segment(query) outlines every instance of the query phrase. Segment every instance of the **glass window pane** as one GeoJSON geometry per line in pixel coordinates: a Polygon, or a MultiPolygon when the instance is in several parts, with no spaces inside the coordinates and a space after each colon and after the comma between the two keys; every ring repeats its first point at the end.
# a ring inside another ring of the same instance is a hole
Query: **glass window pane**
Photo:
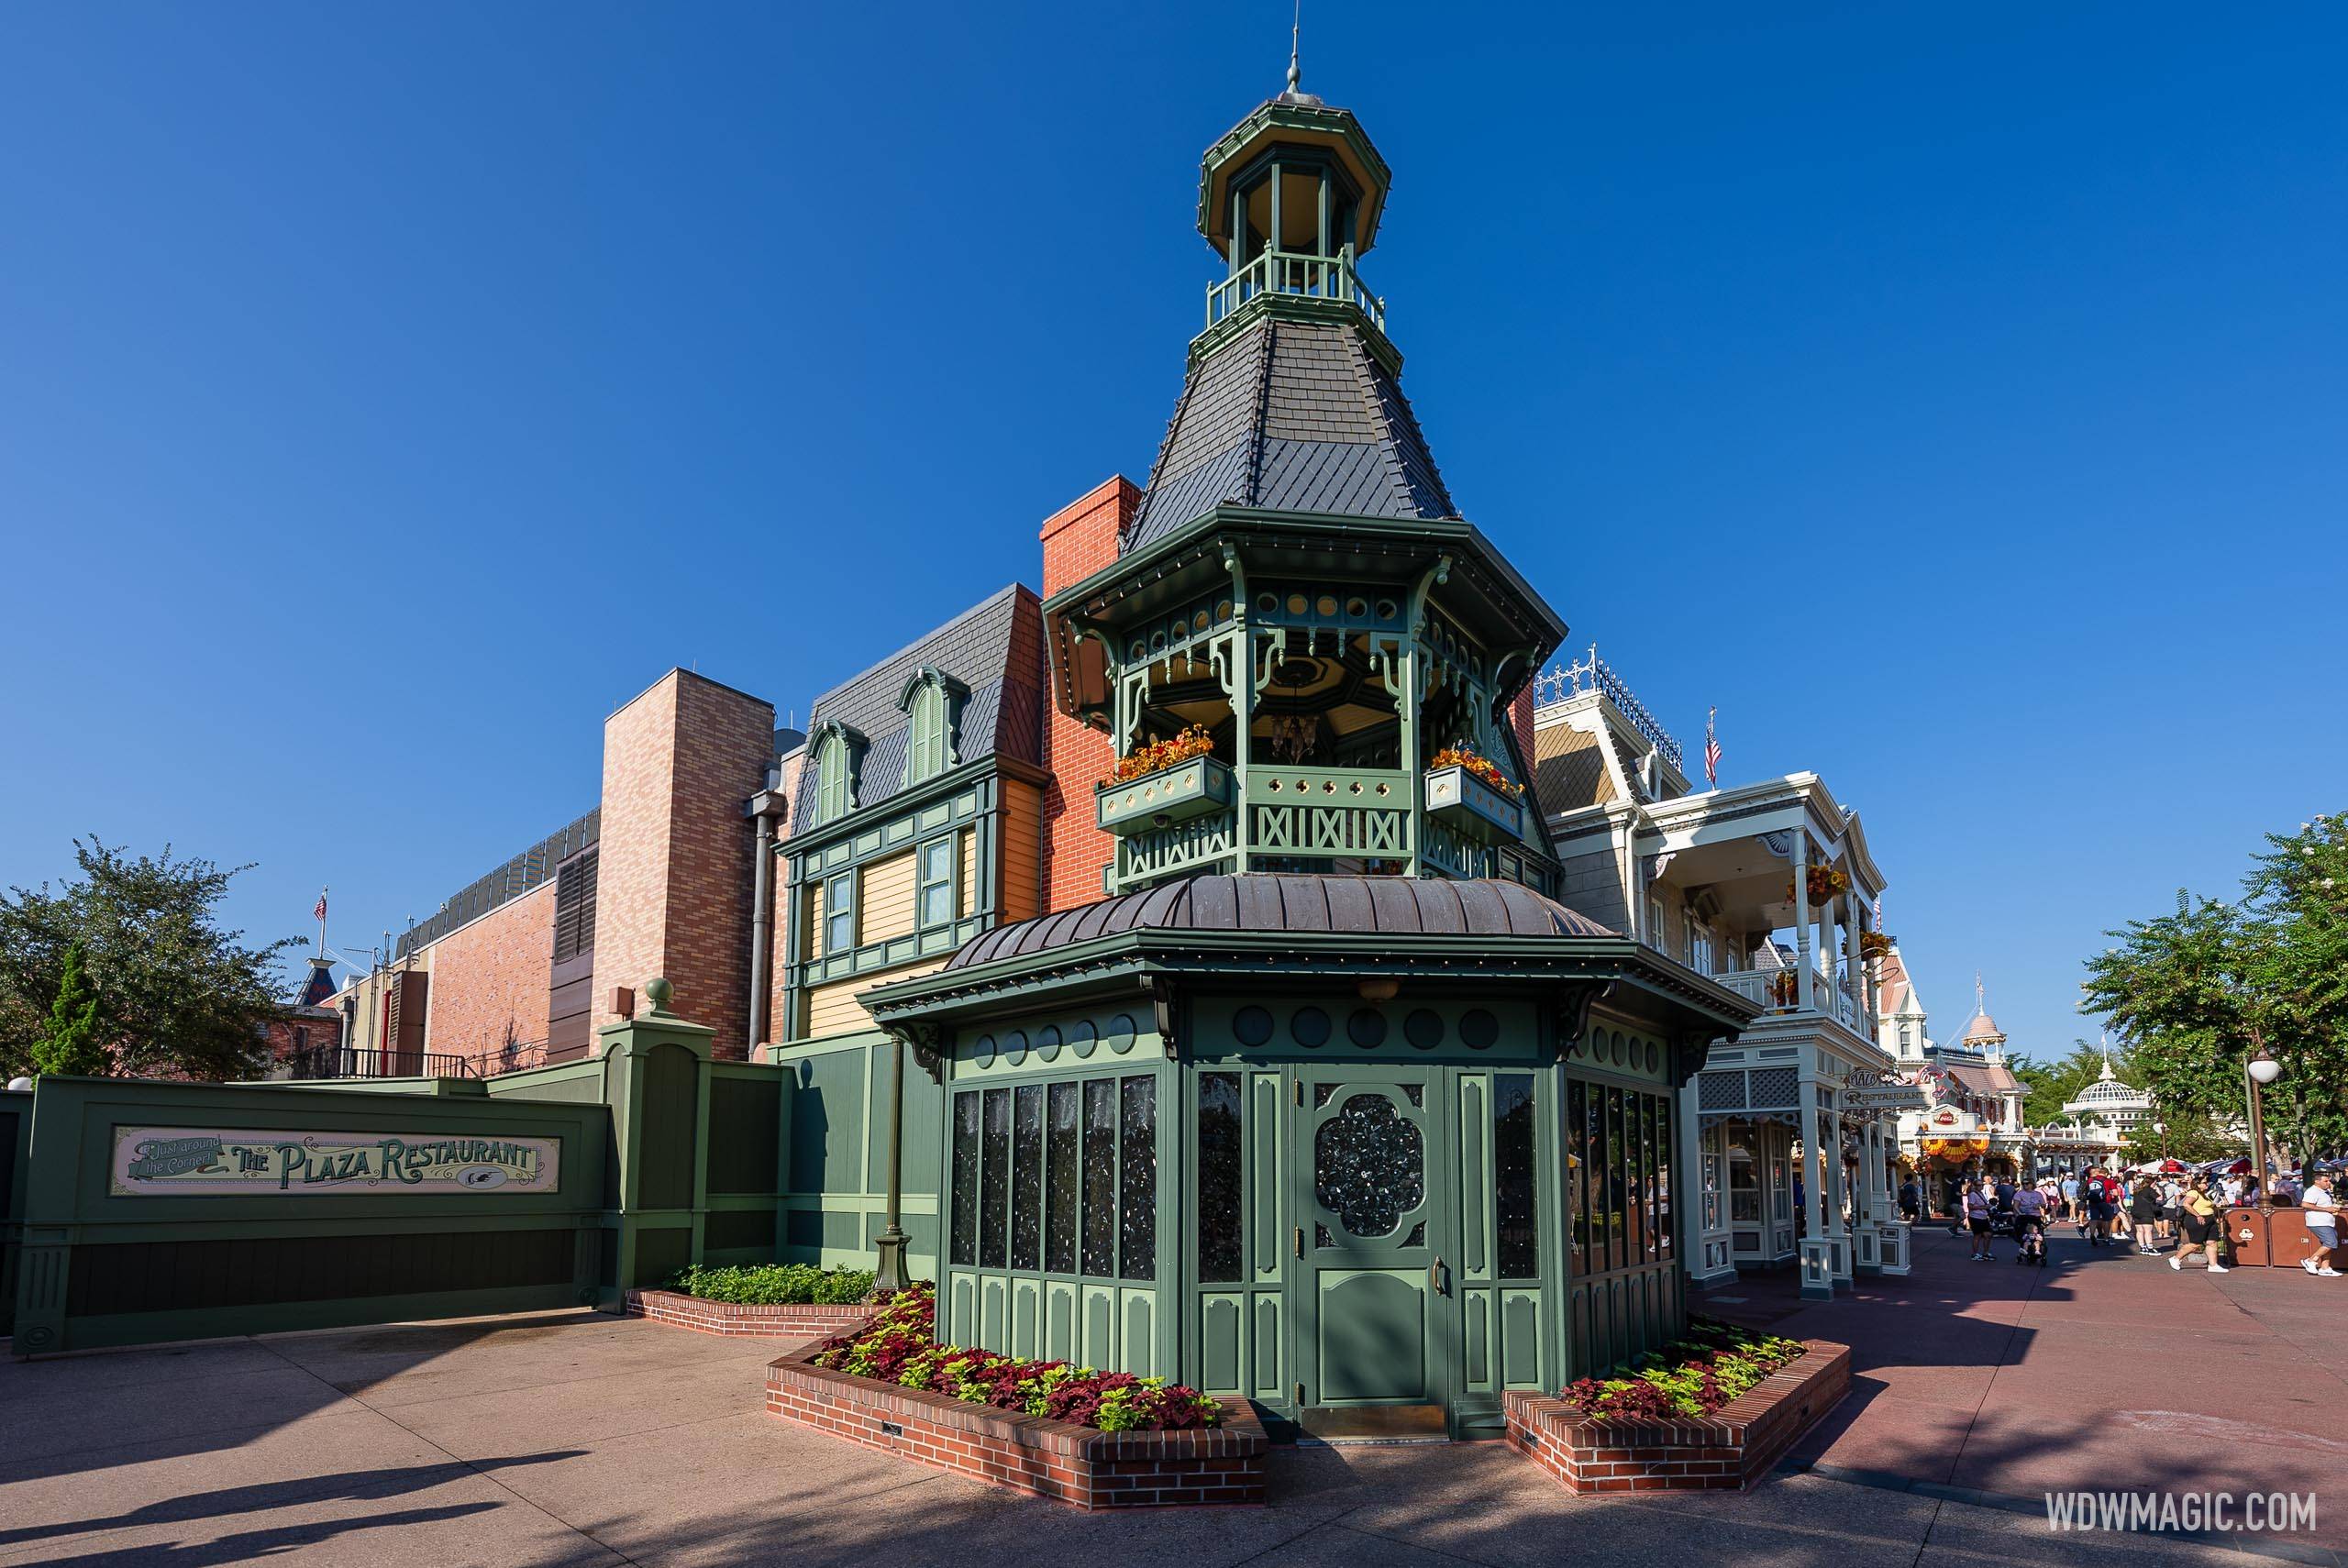
{"type": "Polygon", "coordinates": [[[1572,1273],[1578,1276],[1589,1273],[1589,1214],[1585,1178],[1589,1165],[1584,1125],[1587,1105],[1586,1087],[1579,1079],[1568,1081],[1567,1133],[1569,1160],[1564,1178],[1567,1198],[1572,1273]]]}
{"type": "Polygon", "coordinates": [[[976,1264],[979,1200],[980,1118],[980,1095],[974,1090],[956,1094],[953,1136],[953,1183],[951,1218],[952,1231],[950,1263],[967,1267],[976,1264]]]}
{"type": "Polygon", "coordinates": [[[1212,1073],[1200,1075],[1198,1123],[1200,1278],[1206,1282],[1230,1282],[1243,1279],[1241,1079],[1237,1074],[1212,1073]]]}
{"type": "Polygon", "coordinates": [[[1605,1088],[1599,1182],[1602,1184],[1606,1219],[1606,1266],[1609,1270],[1624,1268],[1628,1264],[1623,1121],[1623,1095],[1618,1086],[1605,1088]]]}
{"type": "Polygon", "coordinates": [[[1157,1160],[1155,1119],[1156,1078],[1145,1076],[1122,1079],[1119,1275],[1125,1279],[1155,1278],[1155,1179],[1157,1160]]]}
{"type": "Polygon", "coordinates": [[[1656,1132],[1657,1148],[1655,1186],[1661,1254],[1667,1259],[1675,1255],[1675,1220],[1673,1209],[1672,1178],[1675,1149],[1672,1130],[1672,1108],[1670,1096],[1656,1096],[1656,1132]]]}
{"type": "Polygon", "coordinates": [[[1004,1264],[1011,1156],[1011,1092],[1007,1088],[984,1091],[984,1117],[979,1260],[980,1266],[999,1267],[1004,1264]]]}
{"type": "Polygon", "coordinates": [[[1116,1080],[1105,1078],[1084,1082],[1084,1108],[1081,1275],[1098,1277],[1115,1276],[1116,1209],[1116,1080]]]}
{"type": "Polygon", "coordinates": [[[1496,1171],[1497,1274],[1501,1278],[1532,1279],[1538,1274],[1534,1145],[1534,1079],[1530,1074],[1496,1075],[1494,1086],[1494,1153],[1496,1171]]]}
{"type": "Polygon", "coordinates": [[[1047,1215],[1044,1267],[1049,1272],[1071,1275],[1077,1273],[1077,1242],[1080,1209],[1080,1088],[1074,1082],[1063,1082],[1049,1087],[1046,1191],[1047,1215]]]}
{"type": "Polygon", "coordinates": [[[1015,1089],[1013,1145],[1013,1173],[1009,1264],[1014,1269],[1036,1269],[1040,1265],[1044,1094],[1040,1085],[1026,1085],[1015,1089]]]}

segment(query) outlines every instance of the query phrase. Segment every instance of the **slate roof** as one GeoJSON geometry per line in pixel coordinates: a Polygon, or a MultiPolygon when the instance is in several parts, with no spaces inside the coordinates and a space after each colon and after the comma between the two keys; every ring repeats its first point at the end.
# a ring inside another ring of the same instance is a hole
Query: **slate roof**
{"type": "MultiPolygon", "coordinates": [[[[815,700],[806,727],[811,737],[826,723],[839,722],[861,734],[868,743],[858,778],[857,812],[902,792],[911,718],[898,704],[913,672],[926,666],[941,668],[969,688],[958,733],[958,756],[964,764],[992,755],[1041,765],[1045,670],[1039,603],[1032,590],[1014,582],[815,700]]],[[[817,769],[801,769],[791,813],[794,833],[808,831],[814,820],[817,769]]]]}
{"type": "Polygon", "coordinates": [[[1556,901],[1512,881],[1246,873],[1194,876],[995,929],[970,940],[947,963],[947,969],[960,969],[1083,942],[1095,937],[1142,929],[1356,933],[1367,936],[1467,935],[1500,938],[1611,937],[1617,933],[1556,901]]]}
{"type": "Polygon", "coordinates": [[[1393,518],[1445,519],[1457,514],[1396,377],[1372,355],[1358,331],[1346,323],[1279,319],[1268,314],[1192,365],[1142,502],[1121,548],[1129,552],[1164,536],[1219,504],[1393,518]]]}

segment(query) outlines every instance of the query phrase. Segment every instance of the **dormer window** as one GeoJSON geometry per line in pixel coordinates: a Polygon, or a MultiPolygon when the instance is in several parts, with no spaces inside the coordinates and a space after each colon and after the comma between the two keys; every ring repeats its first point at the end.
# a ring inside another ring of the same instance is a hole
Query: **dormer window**
{"type": "Polygon", "coordinates": [[[815,819],[818,823],[835,822],[847,814],[857,804],[857,777],[861,766],[865,737],[853,729],[836,722],[819,726],[812,744],[814,763],[816,770],[815,819]]]}
{"type": "Polygon", "coordinates": [[[914,671],[901,694],[900,706],[910,716],[904,780],[908,785],[940,775],[959,761],[958,733],[962,701],[969,690],[957,679],[932,666],[914,671]]]}

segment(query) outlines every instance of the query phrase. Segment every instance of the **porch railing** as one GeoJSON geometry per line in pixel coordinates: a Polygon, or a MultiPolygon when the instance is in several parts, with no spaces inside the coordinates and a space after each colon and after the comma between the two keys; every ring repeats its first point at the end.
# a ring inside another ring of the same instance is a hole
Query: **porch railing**
{"type": "Polygon", "coordinates": [[[1335,257],[1279,251],[1268,247],[1229,277],[1208,286],[1206,293],[1206,325],[1211,328],[1261,294],[1275,293],[1348,303],[1357,307],[1382,332],[1384,302],[1369,291],[1355,268],[1352,246],[1344,247],[1335,257]]]}
{"type": "Polygon", "coordinates": [[[481,1076],[469,1057],[454,1055],[346,1047],[315,1047],[292,1053],[276,1064],[271,1077],[298,1080],[335,1080],[425,1077],[469,1077],[481,1076]]]}
{"type": "MultiPolygon", "coordinates": [[[[1797,1010],[1800,1005],[1798,989],[1792,992],[1790,999],[1781,1000],[1779,986],[1795,987],[1799,971],[1788,968],[1725,972],[1711,977],[1715,981],[1769,1011],[1797,1010]]],[[[1818,1012],[1834,1017],[1854,1032],[1872,1040],[1872,1031],[1862,1026],[1860,1004],[1850,988],[1822,970],[1812,967],[1813,996],[1818,1012]]]]}

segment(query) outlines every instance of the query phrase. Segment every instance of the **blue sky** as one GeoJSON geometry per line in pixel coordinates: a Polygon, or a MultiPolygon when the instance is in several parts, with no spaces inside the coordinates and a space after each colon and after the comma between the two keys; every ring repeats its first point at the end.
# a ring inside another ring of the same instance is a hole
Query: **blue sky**
{"type": "MultiPolygon", "coordinates": [[[[1277,3],[1203,6],[13,6],[0,20],[0,883],[61,875],[74,834],[246,862],[230,914],[254,933],[302,934],[318,886],[332,883],[338,946],[398,926],[594,802],[603,715],[677,663],[792,707],[1036,563],[1038,519],[1114,470],[1145,479],[1215,263],[1192,229],[1198,151],[1280,82],[1289,17],[1277,3]]],[[[1456,499],[1694,750],[1715,702],[1731,779],[1811,767],[1860,811],[1892,886],[1885,908],[1944,1034],[1963,1018],[1977,967],[2017,1046],[2044,1055],[2072,1038],[2079,956],[2183,886],[2230,893],[2259,832],[2343,808],[2343,369],[2348,352],[2348,128],[2336,82],[2348,20],[2329,7],[1571,7],[1527,15],[1369,4],[1307,6],[1305,85],[1359,112],[1398,177],[1369,278],[1386,294],[1411,392],[1456,499]]]]}

